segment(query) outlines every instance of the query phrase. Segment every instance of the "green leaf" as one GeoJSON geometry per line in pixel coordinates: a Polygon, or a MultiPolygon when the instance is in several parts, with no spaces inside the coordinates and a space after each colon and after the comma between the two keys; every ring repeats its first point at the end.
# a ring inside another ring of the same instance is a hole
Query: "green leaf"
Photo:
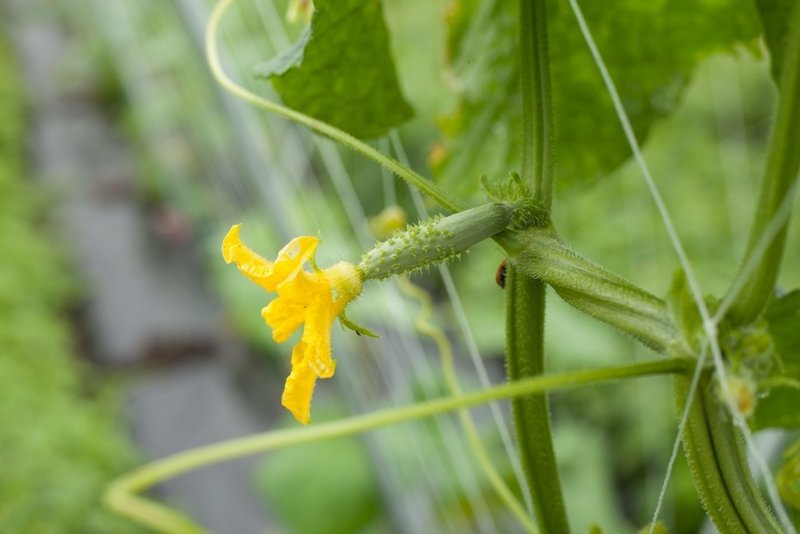
{"type": "MultiPolygon", "coordinates": [[[[644,141],[655,122],[673,112],[696,64],[710,54],[756,38],[760,34],[753,4],[746,0],[665,0],[654,2],[627,0],[609,5],[603,2],[584,2],[583,9],[593,35],[618,88],[639,140],[644,141]]],[[[434,170],[447,187],[460,188],[461,193],[473,191],[481,174],[497,178],[520,168],[521,142],[521,109],[519,84],[517,2],[458,0],[449,17],[448,56],[459,101],[456,110],[439,121],[444,150],[435,151],[434,170]]],[[[548,8],[556,148],[556,171],[559,184],[584,183],[612,170],[628,159],[630,152],[613,109],[612,104],[567,3],[552,1],[548,8]]]]}
{"type": "Polygon", "coordinates": [[[389,35],[382,15],[382,4],[375,0],[316,0],[311,26],[293,46],[275,58],[255,67],[255,77],[269,79],[287,106],[337,127],[359,138],[374,138],[385,134],[411,117],[413,113],[400,88],[389,46],[389,35]]]}
{"type": "Polygon", "coordinates": [[[800,380],[800,289],[796,289],[772,301],[765,312],[765,317],[768,323],[769,330],[775,344],[775,349],[780,356],[787,376],[800,380]]]}
{"type": "Polygon", "coordinates": [[[273,58],[257,66],[254,70],[255,76],[261,78],[270,78],[274,76],[281,76],[285,74],[293,68],[300,68],[303,62],[305,49],[309,42],[311,37],[311,27],[309,26],[303,32],[298,40],[291,46],[273,58]]]}
{"type": "Polygon", "coordinates": [[[800,427],[800,411],[798,407],[800,403],[800,389],[786,385],[780,385],[772,388],[767,395],[759,400],[751,421],[751,427],[755,430],[777,427],[784,428],[795,428],[800,427]]]}
{"type": "Polygon", "coordinates": [[[785,42],[787,37],[791,10],[797,4],[796,0],[756,0],[756,6],[763,29],[764,38],[771,57],[771,67],[773,78],[777,84],[780,79],[781,70],[783,61],[785,42]]]}
{"type": "Polygon", "coordinates": [[[756,429],[771,427],[800,428],[800,386],[800,327],[800,289],[796,289],[780,298],[774,299],[765,312],[765,316],[770,334],[774,343],[775,350],[782,364],[782,376],[778,377],[780,381],[768,390],[767,395],[759,399],[751,424],[756,429]]]}

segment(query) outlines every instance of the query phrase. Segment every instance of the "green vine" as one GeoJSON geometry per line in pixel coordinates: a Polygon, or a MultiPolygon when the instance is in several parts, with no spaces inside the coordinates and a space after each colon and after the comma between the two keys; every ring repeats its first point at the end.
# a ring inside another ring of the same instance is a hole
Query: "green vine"
{"type": "MultiPolygon", "coordinates": [[[[558,475],[550,428],[550,419],[547,399],[543,394],[513,400],[512,404],[518,445],[523,467],[539,525],[544,532],[568,532],[568,525],[558,475]]],[[[545,287],[543,283],[532,279],[519,271],[513,262],[508,266],[506,284],[506,361],[509,380],[514,381],[529,377],[542,376],[544,369],[542,340],[543,336],[545,287]]]]}
{"type": "MultiPolygon", "coordinates": [[[[522,84],[523,126],[522,182],[531,186],[537,200],[548,212],[552,201],[553,161],[552,156],[552,122],[547,41],[547,23],[545,2],[541,0],[520,0],[520,56],[522,84]]],[[[545,532],[569,532],[569,527],[565,509],[551,432],[547,396],[541,395],[513,400],[512,406],[520,455],[539,526],[545,532]]],[[[530,277],[512,257],[508,267],[506,290],[506,358],[508,378],[512,381],[543,375],[544,371],[544,328],[546,287],[543,281],[530,277]]]]}
{"type": "Polygon", "coordinates": [[[371,159],[432,198],[449,211],[454,212],[460,211],[468,207],[461,201],[454,198],[435,184],[426,178],[349,134],[329,124],[262,97],[243,88],[228,77],[222,67],[217,46],[217,37],[219,26],[226,12],[236,0],[221,0],[212,11],[208,23],[205,42],[207,60],[213,77],[225,90],[256,107],[275,114],[307,127],[371,159]]]}
{"type": "MultiPolygon", "coordinates": [[[[717,528],[722,532],[778,533],[782,531],[773,513],[767,506],[752,477],[741,437],[734,425],[726,406],[720,399],[710,370],[705,370],[698,383],[696,397],[691,407],[682,438],[685,454],[703,505],[717,528]]],[[[674,377],[678,409],[683,410],[688,399],[690,388],[690,377],[684,375],[674,377]]]]}
{"type": "Polygon", "coordinates": [[[730,413],[720,398],[719,392],[713,381],[709,380],[705,384],[701,384],[698,393],[702,396],[715,456],[728,493],[744,524],[750,532],[763,533],[780,533],[781,529],[773,513],[767,506],[756,484],[750,471],[743,440],[732,419],[730,413]]]}
{"type": "Polygon", "coordinates": [[[520,0],[520,52],[523,122],[522,176],[523,181],[533,186],[534,196],[548,212],[552,202],[553,193],[554,159],[554,143],[547,26],[546,2],[542,0],[520,0]]]}
{"type": "Polygon", "coordinates": [[[367,414],[307,427],[278,430],[189,450],[148,464],[125,475],[111,483],[105,496],[106,505],[119,513],[160,532],[170,533],[203,532],[200,527],[176,511],[138,495],[161,482],[190,471],[213,464],[267,451],[356,434],[403,422],[419,419],[483,404],[493,401],[528,396],[585,385],[627,378],[664,374],[689,374],[693,367],[693,360],[685,358],[673,358],[633,364],[540,376],[460,395],[456,395],[396,408],[375,411],[367,414]]]}
{"type": "MultiPolygon", "coordinates": [[[[743,264],[747,265],[749,257],[754,253],[762,237],[775,217],[781,212],[781,207],[793,194],[800,177],[800,2],[796,2],[786,26],[788,30],[784,52],[782,75],[780,79],[778,107],[768,147],[767,161],[761,186],[761,190],[743,264]]],[[[734,301],[729,314],[735,324],[744,325],[754,322],[762,312],[774,290],[785,246],[789,218],[787,213],[785,219],[752,270],[742,268],[728,295],[734,301]]]]}
{"type": "MultiPolygon", "coordinates": [[[[721,471],[711,437],[708,416],[702,397],[709,381],[710,374],[706,373],[701,379],[696,394],[697,398],[690,405],[685,427],[681,436],[684,452],[703,506],[716,527],[724,534],[746,532],[744,524],[730,495],[721,471]]],[[[674,378],[676,402],[679,412],[683,412],[691,398],[690,392],[691,378],[687,376],[674,378]]]]}

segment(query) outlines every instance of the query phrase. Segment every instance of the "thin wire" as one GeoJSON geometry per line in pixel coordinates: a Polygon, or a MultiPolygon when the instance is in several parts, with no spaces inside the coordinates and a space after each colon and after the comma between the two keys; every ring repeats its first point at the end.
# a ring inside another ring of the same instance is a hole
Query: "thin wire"
{"type": "MultiPolygon", "coordinates": [[[[670,216],[645,160],[618,92],[576,0],[568,0],[580,29],[613,103],[614,108],[636,161],[640,169],[661,217],[671,243],[679,259],[695,303],[702,319],[704,332],[709,342],[717,377],[725,404],[744,437],[754,461],[761,472],[763,480],[775,512],[787,532],[796,532],[781,501],[773,478],[765,461],[753,440],[752,435],[741,413],[732,405],[733,401],[721,352],[717,338],[717,325],[711,318],[702,296],[701,289],[670,216]]],[[[706,352],[698,357],[698,366],[704,366],[706,352]]],[[[691,406],[688,402],[685,411],[689,410],[691,406]]],[[[671,477],[671,471],[666,473],[666,477],[671,477]]],[[[676,441],[681,439],[679,434],[676,441]]]]}
{"type": "MultiPolygon", "coordinates": [[[[595,43],[578,4],[576,0],[568,0],[572,9],[584,38],[588,46],[609,94],[628,143],[645,180],[650,193],[660,215],[670,241],[678,257],[698,309],[704,322],[704,328],[713,326],[702,296],[702,292],[690,263],[662,197],[642,153],[634,132],[615,85],[595,43]]],[[[706,334],[715,338],[715,332],[707,330],[706,334]]]]}
{"type": "MultiPolygon", "coordinates": [[[[687,422],[690,411],[684,408],[678,427],[677,434],[678,438],[674,441],[670,457],[667,465],[666,472],[671,474],[679,452],[681,442],[680,437],[683,433],[687,422]]],[[[663,481],[661,487],[657,500],[656,507],[651,519],[648,534],[653,534],[663,503],[670,480],[670,476],[666,476],[663,481]]],[[[697,365],[693,373],[688,395],[686,401],[687,408],[691,406],[697,393],[699,381],[704,367],[697,365]]],[[[707,350],[707,344],[704,344],[701,353],[701,358],[707,350]]]]}

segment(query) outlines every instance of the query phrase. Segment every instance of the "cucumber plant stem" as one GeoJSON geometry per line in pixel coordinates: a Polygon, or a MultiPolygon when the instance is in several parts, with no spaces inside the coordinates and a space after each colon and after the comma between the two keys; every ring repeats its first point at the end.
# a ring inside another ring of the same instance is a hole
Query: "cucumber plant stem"
{"type": "Polygon", "coordinates": [[[744,524],[751,533],[778,534],[783,531],[764,500],[750,470],[743,439],[731,418],[730,413],[718,397],[713,381],[707,380],[702,389],[698,391],[699,401],[704,402],[709,431],[717,463],[729,495],[744,524]]]}
{"type": "Polygon", "coordinates": [[[547,39],[546,2],[542,0],[520,0],[520,57],[522,100],[522,178],[533,186],[534,195],[548,212],[552,203],[553,163],[553,132],[548,50],[547,39]]]}
{"type": "MultiPolygon", "coordinates": [[[[780,525],[760,494],[749,467],[741,436],[734,425],[729,412],[718,396],[710,370],[704,370],[698,385],[695,401],[690,408],[686,425],[681,436],[685,455],[703,506],[716,527],[721,533],[782,533],[780,525]]],[[[690,376],[684,375],[674,377],[678,409],[682,411],[688,399],[690,388],[690,376]]]]}
{"type": "MultiPolygon", "coordinates": [[[[532,395],[512,400],[512,406],[520,457],[539,527],[544,532],[569,532],[551,433],[549,407],[546,395],[532,395]]],[[[529,377],[541,376],[544,371],[543,345],[545,284],[529,277],[512,263],[508,266],[506,282],[506,362],[509,379],[513,381],[529,377]]]]}
{"type": "MultiPolygon", "coordinates": [[[[695,398],[689,409],[688,416],[681,438],[685,456],[702,504],[717,529],[723,534],[734,534],[747,532],[743,522],[729,493],[722,475],[710,433],[708,416],[703,398],[709,383],[709,374],[705,373],[700,379],[695,398]]],[[[683,411],[690,394],[691,379],[688,375],[674,378],[676,400],[679,413],[683,411]]]]}
{"type": "MultiPolygon", "coordinates": [[[[550,94],[545,0],[520,0],[520,57],[523,118],[522,139],[522,180],[531,185],[536,199],[548,212],[552,202],[553,161],[552,156],[552,120],[550,94]]],[[[570,532],[565,509],[552,439],[548,401],[544,394],[515,399],[512,405],[521,460],[540,529],[544,532],[570,532]]],[[[529,276],[510,260],[508,268],[506,290],[506,357],[508,378],[512,381],[543,375],[544,370],[544,324],[546,287],[544,283],[529,276]]]]}
{"type": "MultiPolygon", "coordinates": [[[[779,211],[785,197],[793,192],[794,186],[800,178],[800,2],[795,2],[787,27],[788,34],[785,43],[783,68],[779,85],[778,108],[768,147],[767,160],[759,198],[746,253],[743,262],[744,266],[757,246],[761,237],[779,211]]],[[[741,287],[728,314],[736,324],[745,325],[753,322],[762,312],[774,290],[786,240],[789,216],[774,237],[754,269],[741,269],[737,277],[745,278],[745,283],[735,279],[732,287],[741,287]]]]}

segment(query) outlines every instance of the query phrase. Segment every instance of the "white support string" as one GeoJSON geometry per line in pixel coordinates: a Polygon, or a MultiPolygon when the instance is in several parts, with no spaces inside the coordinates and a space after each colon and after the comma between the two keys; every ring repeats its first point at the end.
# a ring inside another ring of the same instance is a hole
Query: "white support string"
{"type": "MultiPolygon", "coordinates": [[[[717,338],[717,324],[711,317],[703,298],[701,289],[665,204],[642,153],[641,149],[616,87],[576,0],[568,0],[575,16],[581,32],[605,85],[626,138],[660,215],[666,231],[683,270],[693,298],[702,319],[703,327],[712,355],[717,378],[724,401],[736,425],[743,434],[750,453],[761,474],[772,505],[778,518],[787,532],[794,534],[795,530],[780,499],[775,482],[764,459],[758,450],[748,426],[742,415],[733,405],[725,367],[717,338]]],[[[703,367],[706,357],[706,351],[698,357],[698,367],[703,367]]],[[[692,405],[687,402],[682,420],[692,405]]],[[[664,476],[668,480],[671,475],[671,470],[664,476]]],[[[676,441],[681,440],[678,434],[676,441]]],[[[689,395],[693,399],[693,391],[689,395]]],[[[650,533],[654,527],[652,523],[650,533]]]]}

